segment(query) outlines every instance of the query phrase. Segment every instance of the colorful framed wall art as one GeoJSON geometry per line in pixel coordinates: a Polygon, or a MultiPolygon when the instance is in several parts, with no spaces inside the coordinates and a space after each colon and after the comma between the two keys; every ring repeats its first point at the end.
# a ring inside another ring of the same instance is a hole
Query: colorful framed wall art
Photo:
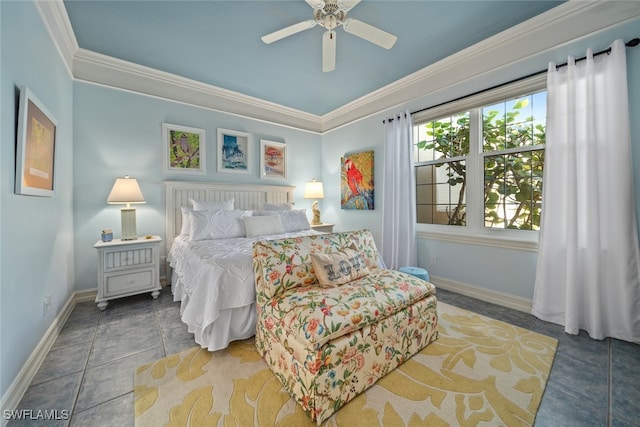
{"type": "Polygon", "coordinates": [[[29,88],[21,86],[18,110],[18,122],[17,133],[15,190],[16,194],[50,197],[54,195],[54,183],[56,136],[57,122],[51,113],[29,88]]]}
{"type": "Polygon", "coordinates": [[[250,173],[250,133],[218,128],[217,133],[217,172],[242,173],[250,173]]]}
{"type": "Polygon", "coordinates": [[[260,142],[260,177],[264,179],[273,178],[282,179],[286,179],[287,175],[286,152],[286,144],[262,139],[260,142]]]}
{"type": "Polygon", "coordinates": [[[371,210],[375,209],[374,167],[374,150],[369,150],[345,155],[341,160],[341,208],[348,210],[371,210]]]}
{"type": "Polygon", "coordinates": [[[206,139],[205,130],[201,129],[171,124],[163,123],[162,127],[163,131],[164,173],[193,174],[206,174],[206,139]]]}

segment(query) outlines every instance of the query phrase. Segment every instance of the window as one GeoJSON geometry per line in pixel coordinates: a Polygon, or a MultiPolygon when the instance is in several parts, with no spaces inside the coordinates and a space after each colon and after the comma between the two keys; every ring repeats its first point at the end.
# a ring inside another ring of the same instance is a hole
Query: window
{"type": "Polygon", "coordinates": [[[415,144],[414,154],[416,161],[416,177],[417,219],[419,223],[458,225],[466,225],[466,202],[465,198],[466,190],[466,165],[465,160],[469,153],[469,113],[465,112],[457,115],[439,119],[416,127],[417,140],[415,144]]]}
{"type": "Polygon", "coordinates": [[[414,115],[414,156],[416,179],[416,215],[418,224],[428,224],[453,231],[457,228],[480,233],[496,229],[539,230],[540,225],[546,117],[546,91],[542,90],[544,81],[538,77],[510,88],[501,88],[488,94],[482,94],[429,111],[414,115]]]}
{"type": "Polygon", "coordinates": [[[535,230],[539,230],[542,196],[542,175],[544,159],[545,128],[546,122],[546,92],[538,92],[482,108],[484,191],[484,213],[485,227],[535,230]]]}

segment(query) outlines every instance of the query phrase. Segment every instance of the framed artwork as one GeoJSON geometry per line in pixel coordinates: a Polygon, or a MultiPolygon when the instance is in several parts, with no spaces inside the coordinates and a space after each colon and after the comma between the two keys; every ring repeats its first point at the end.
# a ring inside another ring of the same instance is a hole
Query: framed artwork
{"type": "Polygon", "coordinates": [[[265,179],[272,178],[286,179],[287,168],[286,163],[286,143],[277,142],[261,139],[260,144],[260,177],[265,179]]]}
{"type": "Polygon", "coordinates": [[[16,151],[16,164],[15,193],[19,194],[49,197],[53,196],[54,191],[55,154],[56,132],[57,122],[51,113],[40,101],[28,87],[21,87],[18,111],[18,121],[16,151]]]}
{"type": "Polygon", "coordinates": [[[370,150],[346,155],[341,159],[341,209],[372,210],[375,208],[374,187],[374,151],[370,150]]]}
{"type": "Polygon", "coordinates": [[[181,126],[172,124],[162,123],[163,135],[164,167],[164,173],[197,174],[206,174],[206,143],[205,130],[196,128],[181,126]]]}
{"type": "Polygon", "coordinates": [[[217,133],[217,168],[218,172],[242,173],[250,173],[250,165],[249,161],[250,157],[249,133],[242,132],[218,128],[217,133]]]}

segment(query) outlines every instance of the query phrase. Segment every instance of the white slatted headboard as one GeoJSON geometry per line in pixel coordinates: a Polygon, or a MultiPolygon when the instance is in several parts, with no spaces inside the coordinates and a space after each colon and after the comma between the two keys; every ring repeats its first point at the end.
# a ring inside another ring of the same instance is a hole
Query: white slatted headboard
{"type": "Polygon", "coordinates": [[[223,201],[234,199],[236,209],[256,210],[261,209],[264,203],[293,203],[293,196],[294,186],[212,183],[206,182],[164,181],[165,189],[166,215],[166,249],[168,254],[175,237],[180,234],[182,223],[181,207],[189,207],[188,199],[208,201],[223,201]]]}

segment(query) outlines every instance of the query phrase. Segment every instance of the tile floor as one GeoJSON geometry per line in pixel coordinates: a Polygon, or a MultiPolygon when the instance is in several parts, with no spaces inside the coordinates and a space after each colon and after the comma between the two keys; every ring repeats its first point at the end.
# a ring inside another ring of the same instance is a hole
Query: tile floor
{"type": "MultiPolygon", "coordinates": [[[[169,287],[165,288],[158,299],[154,301],[147,294],[112,301],[103,313],[91,302],[79,303],[75,308],[22,400],[18,409],[49,409],[67,410],[70,416],[67,420],[40,422],[48,426],[133,426],[133,374],[135,367],[194,346],[193,338],[179,319],[179,303],[173,303],[169,287]]],[[[563,333],[562,327],[540,321],[531,315],[439,289],[438,298],[442,301],[557,338],[559,342],[557,353],[541,406],[536,419],[535,426],[640,426],[640,346],[612,339],[593,341],[584,334],[572,336],[563,333]]],[[[8,426],[39,425],[39,421],[10,421],[8,426]]]]}

